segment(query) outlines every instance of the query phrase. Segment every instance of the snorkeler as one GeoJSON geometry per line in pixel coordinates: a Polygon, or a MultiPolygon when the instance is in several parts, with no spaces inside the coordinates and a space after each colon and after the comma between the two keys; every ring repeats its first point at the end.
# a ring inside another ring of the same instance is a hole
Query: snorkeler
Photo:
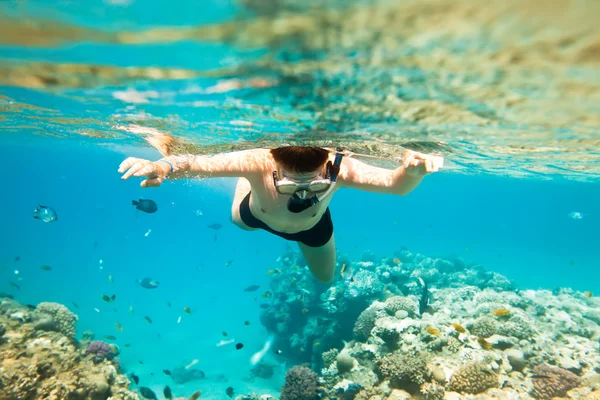
{"type": "Polygon", "coordinates": [[[310,146],[287,146],[271,149],[260,148],[206,156],[200,155],[169,155],[154,162],[138,158],[130,157],[121,163],[118,172],[123,173],[122,180],[133,176],[146,178],[141,182],[141,187],[157,187],[166,179],[221,177],[238,177],[232,208],[232,219],[237,226],[246,230],[262,229],[288,240],[298,242],[301,251],[313,275],[320,281],[327,283],[333,281],[336,262],[336,250],[331,217],[328,206],[334,193],[341,187],[353,188],[374,192],[402,195],[410,193],[427,174],[438,171],[443,165],[443,158],[411,151],[407,151],[402,158],[402,165],[392,170],[372,166],[350,157],[345,157],[343,152],[310,146]]]}

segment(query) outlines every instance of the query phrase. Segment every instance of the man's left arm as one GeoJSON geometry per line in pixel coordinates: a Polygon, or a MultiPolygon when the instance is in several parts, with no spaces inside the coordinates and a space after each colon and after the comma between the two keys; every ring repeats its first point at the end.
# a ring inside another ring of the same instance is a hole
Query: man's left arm
{"type": "Polygon", "coordinates": [[[402,165],[393,170],[372,166],[355,159],[349,158],[345,158],[340,172],[339,179],[340,186],[380,193],[403,195],[410,193],[413,189],[417,187],[421,181],[427,174],[438,171],[443,165],[443,158],[438,156],[433,156],[411,151],[406,151],[402,158],[402,165]]]}

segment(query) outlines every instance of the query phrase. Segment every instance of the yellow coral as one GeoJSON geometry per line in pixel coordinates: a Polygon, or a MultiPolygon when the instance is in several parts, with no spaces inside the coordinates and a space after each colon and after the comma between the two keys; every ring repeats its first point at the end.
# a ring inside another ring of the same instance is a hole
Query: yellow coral
{"type": "Polygon", "coordinates": [[[440,331],[437,329],[431,326],[427,326],[426,331],[430,334],[436,336],[440,336],[440,331]]]}
{"type": "Polygon", "coordinates": [[[462,333],[466,333],[466,329],[461,325],[457,323],[453,323],[452,326],[457,332],[462,333]]]}
{"type": "Polygon", "coordinates": [[[492,311],[493,315],[497,317],[505,317],[510,315],[511,313],[508,309],[504,308],[499,308],[492,311]]]}

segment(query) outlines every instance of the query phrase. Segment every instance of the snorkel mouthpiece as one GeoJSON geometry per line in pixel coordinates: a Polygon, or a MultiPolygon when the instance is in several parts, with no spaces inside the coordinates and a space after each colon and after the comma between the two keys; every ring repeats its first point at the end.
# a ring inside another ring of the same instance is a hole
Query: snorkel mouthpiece
{"type": "Polygon", "coordinates": [[[292,195],[288,201],[287,207],[290,212],[295,213],[299,213],[309,208],[313,205],[319,202],[318,196],[313,196],[306,198],[302,198],[297,194],[292,195]]]}

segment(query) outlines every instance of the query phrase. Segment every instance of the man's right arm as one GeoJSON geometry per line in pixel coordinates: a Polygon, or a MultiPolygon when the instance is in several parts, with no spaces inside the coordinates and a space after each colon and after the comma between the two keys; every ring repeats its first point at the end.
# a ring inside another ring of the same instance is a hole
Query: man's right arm
{"type": "Polygon", "coordinates": [[[217,177],[241,177],[250,178],[258,174],[262,174],[268,161],[268,150],[264,149],[251,149],[246,150],[210,155],[175,155],[167,156],[157,161],[160,169],[164,172],[167,179],[172,179],[196,177],[196,178],[217,177]]]}
{"type": "Polygon", "coordinates": [[[252,149],[208,156],[202,155],[170,155],[154,162],[142,159],[131,157],[125,160],[119,167],[119,172],[124,173],[121,179],[125,180],[132,176],[148,178],[141,182],[141,187],[153,187],[158,186],[166,179],[221,177],[243,177],[253,182],[263,175],[269,162],[269,149],[252,149]]]}

